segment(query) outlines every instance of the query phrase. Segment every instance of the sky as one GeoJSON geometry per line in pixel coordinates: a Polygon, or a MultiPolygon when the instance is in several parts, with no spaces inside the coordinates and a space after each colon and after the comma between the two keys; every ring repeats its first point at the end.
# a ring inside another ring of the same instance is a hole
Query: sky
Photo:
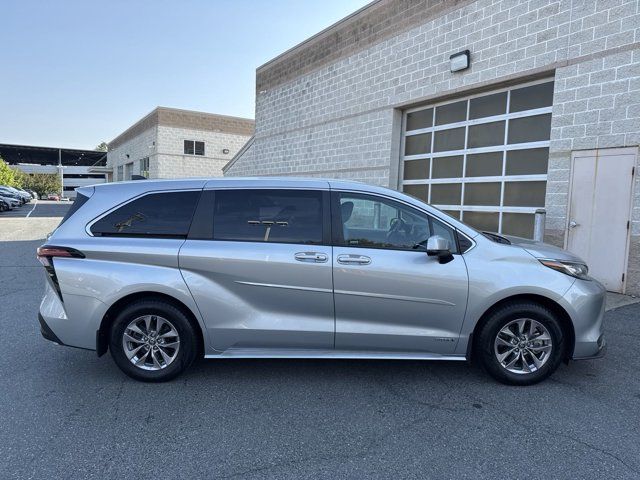
{"type": "Polygon", "coordinates": [[[243,117],[254,118],[255,90],[255,68],[367,4],[370,0],[58,0],[0,0],[0,143],[93,149],[102,141],[110,141],[157,106],[181,108],[243,117]]]}

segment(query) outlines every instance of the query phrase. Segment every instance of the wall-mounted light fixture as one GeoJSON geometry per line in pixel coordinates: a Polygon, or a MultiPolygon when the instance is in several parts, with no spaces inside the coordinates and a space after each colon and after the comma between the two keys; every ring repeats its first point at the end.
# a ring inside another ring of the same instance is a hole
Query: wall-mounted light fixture
{"type": "Polygon", "coordinates": [[[229,154],[230,150],[226,148],[222,150],[222,153],[226,155],[227,154],[229,154]]]}
{"type": "Polygon", "coordinates": [[[461,71],[469,68],[470,64],[470,51],[466,50],[461,52],[454,54],[450,56],[450,72],[456,72],[461,71]]]}

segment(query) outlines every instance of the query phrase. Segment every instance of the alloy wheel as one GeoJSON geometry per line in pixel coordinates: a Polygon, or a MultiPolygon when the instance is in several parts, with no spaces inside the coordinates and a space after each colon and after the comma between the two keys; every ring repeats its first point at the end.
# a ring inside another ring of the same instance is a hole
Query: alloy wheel
{"type": "Polygon", "coordinates": [[[548,330],[543,324],[535,320],[527,318],[520,318],[507,323],[497,334],[494,343],[494,354],[500,365],[509,372],[516,374],[529,374],[537,371],[549,360],[553,347],[552,338],[548,330]]]}
{"type": "Polygon", "coordinates": [[[180,337],[174,326],[165,318],[155,315],[143,315],[130,322],[124,331],[122,340],[124,352],[131,363],[141,369],[154,371],[163,369],[169,366],[176,358],[180,347],[180,337]]]}

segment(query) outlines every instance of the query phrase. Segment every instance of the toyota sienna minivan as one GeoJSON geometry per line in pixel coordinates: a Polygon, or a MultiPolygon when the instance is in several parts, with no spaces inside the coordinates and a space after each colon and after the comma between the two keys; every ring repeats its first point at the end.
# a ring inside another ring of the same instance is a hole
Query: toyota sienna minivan
{"type": "Polygon", "coordinates": [[[125,374],[142,381],[166,381],[178,375],[200,357],[211,359],[244,358],[336,358],[477,361],[492,376],[503,383],[528,385],[548,377],[562,361],[599,357],[604,351],[603,320],[605,289],[589,275],[584,261],[561,249],[529,240],[479,232],[420,200],[395,191],[344,180],[262,179],[193,179],[122,182],[77,188],[77,198],[65,218],[36,254],[46,270],[46,291],[38,313],[43,337],[58,344],[93,350],[100,356],[109,350],[116,364],[125,374]]]}

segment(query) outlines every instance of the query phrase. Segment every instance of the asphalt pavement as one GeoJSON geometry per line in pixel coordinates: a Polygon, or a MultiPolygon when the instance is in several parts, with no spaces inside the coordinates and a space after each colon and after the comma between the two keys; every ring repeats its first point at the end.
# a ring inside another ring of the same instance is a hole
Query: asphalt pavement
{"type": "Polygon", "coordinates": [[[33,200],[29,203],[5,212],[0,212],[0,219],[5,218],[28,218],[55,217],[64,216],[64,215],[72,203],[73,202],[67,201],[33,200]]]}
{"type": "MultiPolygon", "coordinates": [[[[519,478],[640,479],[640,357],[636,355],[640,338],[640,305],[630,305],[606,312],[606,330],[609,348],[604,359],[563,364],[551,379],[534,387],[508,387],[495,382],[477,368],[461,363],[403,361],[221,360],[202,361],[180,378],[167,384],[142,384],[123,376],[108,355],[98,359],[94,352],[56,346],[41,338],[36,315],[44,284],[44,271],[34,258],[34,249],[43,242],[34,234],[22,240],[6,233],[13,223],[0,218],[0,250],[0,478],[297,478],[439,478],[519,478]]],[[[30,232],[49,229],[30,217],[30,232]]]]}

